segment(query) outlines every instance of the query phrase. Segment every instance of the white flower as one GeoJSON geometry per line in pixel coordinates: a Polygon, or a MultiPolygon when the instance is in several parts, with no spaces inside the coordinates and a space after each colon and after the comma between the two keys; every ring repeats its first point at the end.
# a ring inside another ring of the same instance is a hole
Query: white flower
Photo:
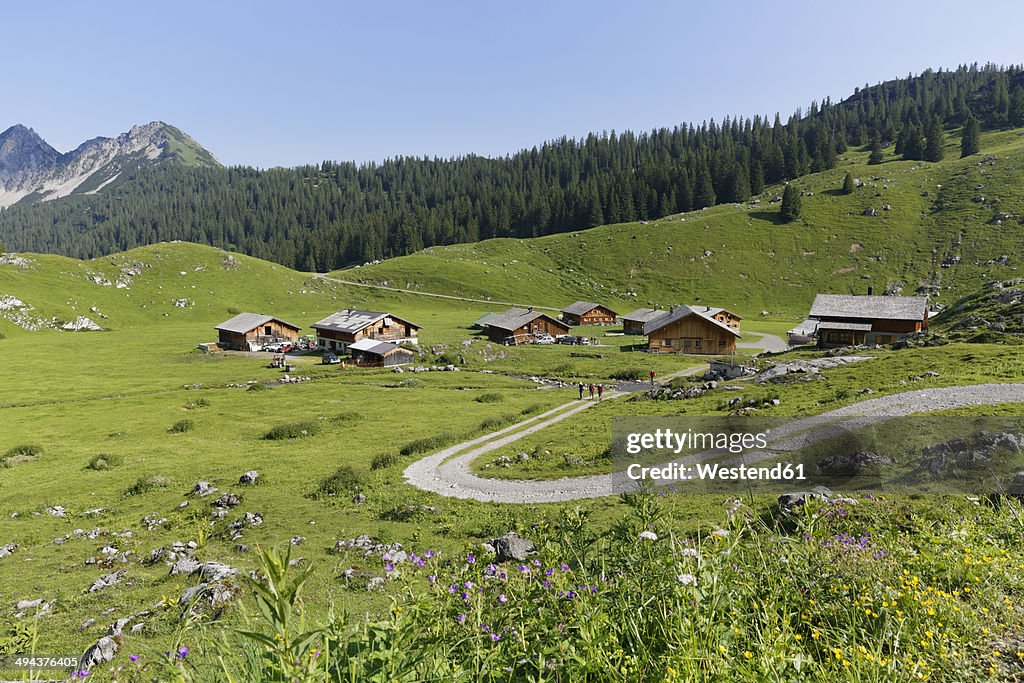
{"type": "Polygon", "coordinates": [[[729,531],[727,530],[722,529],[718,529],[714,531],[713,530],[713,535],[724,538],[729,536],[729,531]]]}
{"type": "Polygon", "coordinates": [[[639,534],[639,538],[649,540],[656,541],[658,538],[657,534],[653,531],[645,530],[639,534]]]}
{"type": "Polygon", "coordinates": [[[677,575],[677,580],[683,585],[690,585],[697,586],[697,578],[692,574],[685,573],[677,575]]]}
{"type": "Polygon", "coordinates": [[[680,556],[687,557],[699,558],[699,553],[696,549],[692,548],[684,548],[679,551],[680,556]]]}

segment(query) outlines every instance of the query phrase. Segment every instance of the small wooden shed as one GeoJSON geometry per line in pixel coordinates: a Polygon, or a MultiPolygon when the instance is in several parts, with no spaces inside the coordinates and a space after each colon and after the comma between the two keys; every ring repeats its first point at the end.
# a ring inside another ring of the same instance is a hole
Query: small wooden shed
{"type": "Polygon", "coordinates": [[[645,325],[644,332],[648,337],[648,351],[654,353],[676,353],[710,355],[731,355],[736,353],[736,339],[741,336],[738,330],[719,320],[701,307],[684,306],[673,307],[667,315],[662,316],[645,325]]]}
{"type": "Polygon", "coordinates": [[[644,325],[663,315],[667,315],[667,311],[649,308],[640,308],[620,317],[623,327],[624,334],[631,334],[640,335],[644,334],[644,325]]]}
{"type": "Polygon", "coordinates": [[[355,364],[366,367],[388,367],[404,365],[412,362],[415,357],[415,352],[392,342],[363,339],[347,346],[355,364]]]}
{"type": "Polygon", "coordinates": [[[530,343],[535,334],[548,334],[554,337],[567,334],[569,330],[569,326],[547,314],[531,310],[512,309],[488,322],[485,331],[491,342],[511,344],[530,343]]]}
{"type": "Polygon", "coordinates": [[[578,301],[565,308],[561,309],[563,321],[572,326],[597,325],[615,325],[617,317],[617,313],[606,306],[592,302],[578,301]]]}
{"type": "Polygon", "coordinates": [[[218,347],[231,350],[257,350],[266,344],[283,341],[295,342],[298,338],[300,327],[272,316],[250,313],[241,313],[215,327],[218,332],[218,347]]]}

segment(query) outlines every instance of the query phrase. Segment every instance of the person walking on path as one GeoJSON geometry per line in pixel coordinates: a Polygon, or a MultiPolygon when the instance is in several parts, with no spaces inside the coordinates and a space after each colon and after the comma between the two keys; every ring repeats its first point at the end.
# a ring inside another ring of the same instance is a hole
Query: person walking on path
{"type": "Polygon", "coordinates": [[[589,388],[590,399],[593,400],[595,392],[595,385],[590,383],[589,388]]]}
{"type": "Polygon", "coordinates": [[[598,383],[597,387],[598,399],[600,402],[603,392],[603,385],[598,383]]]}
{"type": "Polygon", "coordinates": [[[650,372],[650,379],[652,387],[654,387],[655,386],[655,382],[656,372],[652,369],[650,372]]]}
{"type": "Polygon", "coordinates": [[[583,399],[584,388],[584,384],[582,382],[578,384],[579,396],[579,400],[583,399]]]}

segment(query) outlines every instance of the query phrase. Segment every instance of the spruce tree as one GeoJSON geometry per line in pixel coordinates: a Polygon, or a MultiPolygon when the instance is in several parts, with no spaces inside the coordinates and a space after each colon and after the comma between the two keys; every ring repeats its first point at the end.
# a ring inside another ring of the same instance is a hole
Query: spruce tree
{"type": "Polygon", "coordinates": [[[882,149],[880,133],[876,129],[872,135],[871,147],[870,148],[871,152],[867,163],[873,165],[881,164],[884,157],[882,149]]]}
{"type": "Polygon", "coordinates": [[[933,118],[926,131],[926,140],[924,152],[924,160],[931,162],[937,162],[943,160],[944,152],[943,146],[944,138],[943,128],[939,120],[936,116],[933,118]]]}
{"type": "Polygon", "coordinates": [[[853,179],[851,173],[847,172],[844,179],[842,188],[841,192],[845,195],[852,194],[854,190],[854,186],[853,179]]]}
{"type": "Polygon", "coordinates": [[[784,222],[791,222],[800,217],[802,206],[802,201],[800,193],[797,189],[794,184],[788,182],[783,193],[780,210],[780,215],[784,222]]]}
{"type": "Polygon", "coordinates": [[[962,131],[961,148],[961,158],[979,153],[980,149],[980,131],[977,119],[970,112],[962,131]]]}

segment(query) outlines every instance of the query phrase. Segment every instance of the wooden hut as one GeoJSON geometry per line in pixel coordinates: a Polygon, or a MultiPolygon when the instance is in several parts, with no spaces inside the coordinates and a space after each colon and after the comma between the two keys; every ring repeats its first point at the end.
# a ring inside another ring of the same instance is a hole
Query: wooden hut
{"type": "Polygon", "coordinates": [[[878,345],[887,344],[910,335],[928,330],[928,297],[902,297],[898,296],[817,294],[808,315],[810,319],[817,321],[816,332],[819,347],[826,348],[853,345],[878,345]]]}
{"type": "Polygon", "coordinates": [[[319,321],[311,326],[316,331],[319,348],[339,354],[347,353],[348,347],[355,342],[365,339],[403,343],[417,344],[420,327],[410,322],[388,313],[353,309],[345,309],[319,321]]]}
{"type": "Polygon", "coordinates": [[[732,327],[705,311],[705,307],[692,307],[683,305],[672,308],[666,315],[657,318],[645,325],[644,334],[648,335],[648,351],[654,353],[676,353],[710,355],[731,355],[736,353],[736,339],[741,336],[738,329],[732,327]]]}
{"type": "Polygon", "coordinates": [[[348,351],[357,365],[368,367],[388,367],[404,365],[413,362],[416,353],[412,350],[391,342],[368,339],[362,339],[348,346],[348,351]]]}
{"type": "Polygon", "coordinates": [[[624,334],[631,334],[640,335],[644,334],[644,325],[663,315],[668,314],[665,310],[646,308],[640,308],[619,317],[623,327],[624,334]]]}
{"type": "Polygon", "coordinates": [[[561,310],[563,321],[572,326],[599,325],[615,325],[617,317],[617,313],[607,307],[600,304],[591,302],[578,301],[561,310]]]}
{"type": "Polygon", "coordinates": [[[286,341],[293,342],[297,340],[300,327],[272,316],[250,313],[241,313],[215,327],[218,332],[218,347],[230,350],[258,350],[268,343],[286,341]]]}
{"type": "Polygon", "coordinates": [[[569,333],[569,326],[547,314],[529,310],[511,309],[503,314],[489,321],[485,329],[488,338],[495,343],[515,344],[530,343],[536,334],[548,334],[555,337],[569,333]]]}

